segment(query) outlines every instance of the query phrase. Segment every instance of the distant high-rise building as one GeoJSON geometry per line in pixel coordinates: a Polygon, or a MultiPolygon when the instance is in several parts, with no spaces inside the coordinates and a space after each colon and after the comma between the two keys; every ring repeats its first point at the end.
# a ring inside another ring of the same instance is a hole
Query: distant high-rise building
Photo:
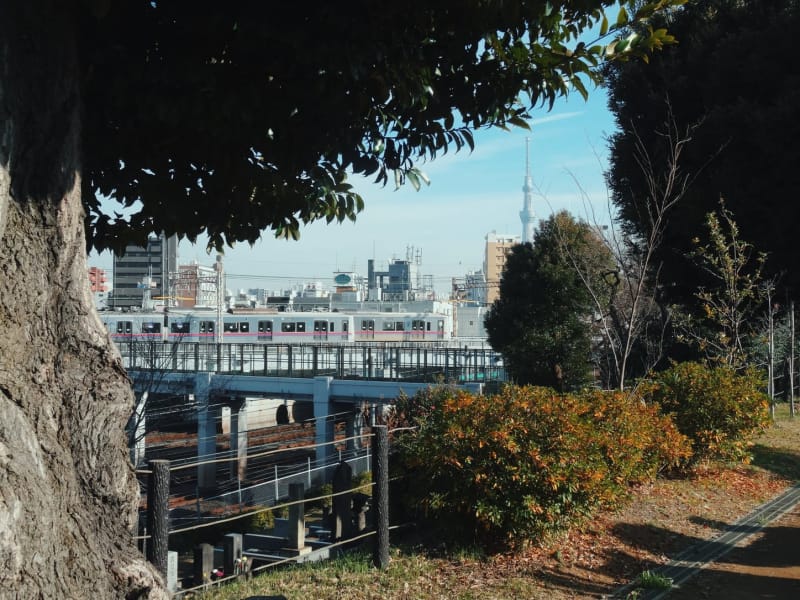
{"type": "Polygon", "coordinates": [[[521,239],[522,243],[533,242],[534,232],[534,214],[532,206],[533,183],[530,172],[529,145],[530,139],[526,137],[526,171],[524,185],[522,189],[524,193],[523,208],[519,213],[522,226],[522,235],[521,239]]]}
{"type": "Polygon", "coordinates": [[[91,291],[97,293],[108,292],[107,278],[105,270],[97,267],[90,267],[88,271],[91,291]]]}
{"type": "Polygon", "coordinates": [[[196,306],[213,307],[217,306],[217,272],[214,267],[200,265],[196,262],[188,265],[180,265],[172,283],[172,288],[174,292],[174,300],[173,305],[183,308],[192,308],[196,306]]]}
{"type": "Polygon", "coordinates": [[[141,308],[146,294],[151,298],[165,298],[170,295],[169,284],[169,273],[177,271],[177,237],[161,236],[149,236],[145,246],[128,245],[121,256],[115,254],[113,266],[113,292],[110,302],[110,308],[141,308]]]}
{"type": "Polygon", "coordinates": [[[486,284],[486,303],[491,305],[499,295],[499,285],[505,265],[507,256],[513,246],[520,243],[520,236],[503,234],[499,234],[492,232],[486,236],[485,255],[483,268],[486,284]]]}

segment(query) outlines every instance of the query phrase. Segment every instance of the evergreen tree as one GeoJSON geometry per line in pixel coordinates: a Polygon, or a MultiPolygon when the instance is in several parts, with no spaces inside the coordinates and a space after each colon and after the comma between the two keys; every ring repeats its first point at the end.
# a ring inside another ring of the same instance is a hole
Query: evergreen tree
{"type": "Polygon", "coordinates": [[[692,239],[704,231],[706,215],[715,210],[721,196],[739,224],[742,236],[770,257],[764,276],[771,278],[785,272],[778,283],[793,294],[800,290],[800,270],[790,268],[800,259],[795,230],[800,215],[794,198],[800,185],[800,172],[796,167],[800,154],[796,141],[800,136],[800,71],[793,66],[794,39],[786,33],[800,27],[800,0],[690,0],[684,7],[658,19],[681,41],[652,57],[650,64],[620,63],[608,65],[609,104],[620,131],[611,137],[609,181],[613,200],[630,231],[646,236],[649,216],[646,206],[652,180],[638,160],[643,147],[658,175],[667,173],[669,146],[663,142],[663,122],[673,123],[682,131],[697,124],[682,152],[681,169],[693,179],[683,199],[672,210],[655,261],[661,264],[662,292],[675,302],[695,303],[695,290],[714,283],[691,259],[692,239]]]}
{"type": "Polygon", "coordinates": [[[485,324],[492,347],[502,353],[509,373],[516,383],[549,386],[561,391],[578,388],[590,381],[592,374],[593,299],[575,266],[575,261],[593,267],[582,271],[590,274],[599,288],[603,272],[611,266],[611,255],[596,232],[586,223],[574,219],[568,212],[561,212],[540,223],[533,242],[514,246],[508,258],[500,284],[500,294],[487,313],[485,324]]]}

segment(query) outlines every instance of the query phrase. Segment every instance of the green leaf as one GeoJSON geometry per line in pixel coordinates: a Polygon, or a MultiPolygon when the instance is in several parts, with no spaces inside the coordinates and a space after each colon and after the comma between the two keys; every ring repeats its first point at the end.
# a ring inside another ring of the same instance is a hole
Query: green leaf
{"type": "Polygon", "coordinates": [[[604,14],[603,13],[603,18],[601,23],[600,34],[601,37],[606,35],[608,33],[609,25],[608,19],[606,15],[604,14]]]}
{"type": "Polygon", "coordinates": [[[629,20],[628,14],[624,6],[621,6],[617,18],[615,26],[619,28],[627,24],[629,20]]]}
{"type": "Polygon", "coordinates": [[[518,115],[514,115],[508,119],[509,123],[515,126],[524,129],[529,130],[531,129],[529,123],[524,119],[518,115]]]}

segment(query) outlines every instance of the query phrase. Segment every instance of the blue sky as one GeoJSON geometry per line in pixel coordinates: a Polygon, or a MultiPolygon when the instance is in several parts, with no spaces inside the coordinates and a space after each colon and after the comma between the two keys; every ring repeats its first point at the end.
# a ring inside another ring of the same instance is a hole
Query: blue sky
{"type": "MultiPolygon", "coordinates": [[[[330,224],[314,223],[302,229],[300,241],[275,240],[269,231],[252,248],[244,243],[226,251],[224,258],[229,290],[256,286],[278,291],[306,281],[332,282],[333,271],[342,270],[366,274],[367,259],[374,257],[379,268],[393,258],[405,258],[408,245],[421,251],[423,275],[432,275],[437,291],[449,291],[450,278],[481,268],[485,235],[490,232],[521,234],[519,212],[522,207],[525,166],[525,138],[530,137],[531,171],[536,190],[533,207],[538,219],[562,209],[589,220],[592,206],[601,222],[608,222],[607,194],[603,179],[607,153],[606,137],[615,130],[604,89],[593,89],[587,102],[577,92],[557,102],[552,111],[535,110],[531,131],[515,128],[508,132],[497,129],[476,132],[476,150],[448,154],[420,166],[432,182],[418,191],[408,184],[396,191],[393,184],[382,187],[360,177],[352,181],[365,200],[365,208],[355,223],[330,224]],[[592,205],[588,206],[578,186],[582,187],[592,205]]],[[[181,242],[178,261],[212,265],[215,256],[207,254],[204,246],[181,242]]],[[[111,270],[111,257],[91,255],[89,263],[111,270]]]]}

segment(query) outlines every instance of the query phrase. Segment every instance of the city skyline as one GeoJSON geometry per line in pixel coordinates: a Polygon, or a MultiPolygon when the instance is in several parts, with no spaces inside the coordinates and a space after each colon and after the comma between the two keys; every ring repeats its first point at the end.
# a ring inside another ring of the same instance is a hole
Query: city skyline
{"type": "MultiPolygon", "coordinates": [[[[604,89],[592,89],[586,103],[576,92],[557,102],[551,112],[541,109],[532,111],[531,129],[482,130],[475,133],[475,150],[450,153],[417,165],[431,180],[417,192],[409,183],[395,191],[393,184],[382,187],[365,178],[355,177],[350,181],[365,200],[365,207],[355,223],[327,224],[323,221],[302,227],[300,241],[276,240],[268,230],[252,248],[246,243],[225,251],[224,262],[229,290],[253,288],[284,289],[303,282],[318,281],[330,286],[334,271],[353,271],[366,276],[367,259],[374,258],[379,266],[393,258],[404,259],[409,245],[421,251],[422,275],[432,275],[436,292],[447,293],[451,279],[481,268],[486,234],[492,233],[520,235],[522,231],[519,214],[523,206],[525,176],[526,138],[530,138],[530,164],[534,187],[533,204],[535,223],[564,208],[579,218],[608,222],[607,196],[603,176],[607,152],[606,138],[615,128],[604,89]]],[[[179,263],[214,264],[216,253],[207,254],[203,239],[194,246],[183,240],[179,248],[179,263]]],[[[90,264],[111,271],[112,257],[107,253],[89,256],[90,264]]]]}

